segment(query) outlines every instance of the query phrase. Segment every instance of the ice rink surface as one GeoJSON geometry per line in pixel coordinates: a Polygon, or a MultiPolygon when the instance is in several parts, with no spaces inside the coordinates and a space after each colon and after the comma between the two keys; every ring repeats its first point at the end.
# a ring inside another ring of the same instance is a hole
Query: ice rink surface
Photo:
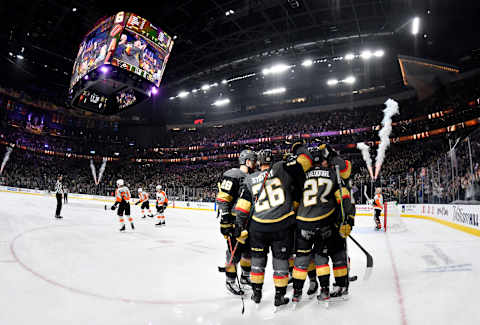
{"type": "MultiPolygon", "coordinates": [[[[273,314],[273,288],[271,258],[265,276],[264,297],[258,310],[247,296],[245,300],[245,315],[241,314],[241,299],[227,294],[224,285],[224,274],[217,272],[217,266],[224,264],[225,244],[214,212],[175,209],[169,208],[166,212],[166,227],[154,228],[154,219],[140,219],[138,207],[133,208],[136,230],[119,233],[119,222],[113,211],[104,211],[104,202],[72,200],[62,210],[63,220],[54,219],[55,199],[49,197],[4,193],[0,193],[0,325],[35,324],[117,324],[142,324],[149,325],[172,324],[370,324],[392,325],[397,324],[480,324],[480,273],[480,238],[429,221],[413,219],[402,219],[408,230],[400,233],[373,232],[373,220],[369,217],[357,217],[353,235],[374,256],[374,271],[369,281],[364,282],[365,256],[350,240],[351,275],[358,275],[358,281],[350,283],[350,300],[326,308],[305,297],[295,312],[288,308],[273,314]]],[[[287,297],[293,294],[289,286],[287,297]]]]}

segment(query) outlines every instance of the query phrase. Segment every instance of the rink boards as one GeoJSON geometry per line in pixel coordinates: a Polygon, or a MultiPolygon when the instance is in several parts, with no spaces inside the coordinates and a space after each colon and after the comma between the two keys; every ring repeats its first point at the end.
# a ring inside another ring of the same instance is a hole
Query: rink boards
{"type": "MultiPolygon", "coordinates": [[[[433,221],[452,228],[480,237],[480,228],[479,224],[480,214],[480,205],[436,204],[398,204],[399,214],[402,218],[415,218],[433,221]]],[[[368,205],[356,205],[357,216],[369,216],[373,217],[373,208],[368,205]]]]}
{"type": "MultiPolygon", "coordinates": [[[[480,205],[432,204],[398,204],[399,213],[402,218],[415,218],[433,221],[452,228],[480,237],[480,205]]],[[[199,202],[177,201],[170,200],[168,204],[170,208],[186,209],[204,211],[216,211],[216,204],[211,202],[199,202]]],[[[39,190],[0,186],[0,192],[8,192],[29,195],[46,196],[54,194],[39,190]]],[[[69,193],[68,195],[69,199],[74,199],[96,201],[108,203],[113,203],[115,198],[108,196],[99,196],[83,194],[69,193]]],[[[357,216],[373,216],[373,210],[371,206],[367,205],[356,205],[357,216]]],[[[154,205],[155,201],[150,199],[150,204],[154,205]]]]}
{"type": "MultiPolygon", "coordinates": [[[[172,200],[168,202],[168,206],[172,208],[184,209],[188,209],[202,211],[216,211],[216,204],[212,202],[200,202],[178,201],[174,201],[172,200]]],[[[55,193],[50,193],[46,191],[32,189],[18,188],[14,187],[0,186],[0,192],[5,192],[22,194],[26,195],[47,196],[55,196],[55,193]]],[[[110,196],[99,196],[93,195],[72,193],[68,193],[68,198],[71,199],[87,200],[94,201],[109,203],[114,203],[114,197],[110,196]]],[[[149,200],[150,204],[154,206],[155,204],[155,200],[149,200]]]]}

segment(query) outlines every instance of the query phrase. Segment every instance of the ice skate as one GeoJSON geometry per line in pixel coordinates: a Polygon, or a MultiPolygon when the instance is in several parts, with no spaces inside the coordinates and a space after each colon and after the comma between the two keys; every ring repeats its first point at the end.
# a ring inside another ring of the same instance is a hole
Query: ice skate
{"type": "Polygon", "coordinates": [[[319,286],[317,280],[315,279],[314,281],[310,281],[309,286],[309,290],[308,288],[307,294],[311,300],[317,292],[319,286]]]}
{"type": "Polygon", "coordinates": [[[226,287],[229,292],[234,295],[242,296],[245,294],[243,290],[238,285],[235,281],[236,280],[227,280],[226,283],[226,287]]]}
{"type": "Polygon", "coordinates": [[[318,303],[324,304],[324,308],[328,308],[329,301],[330,297],[329,287],[322,287],[320,293],[317,297],[317,298],[318,303]]]}
{"type": "Polygon", "coordinates": [[[274,302],[274,314],[284,308],[282,307],[286,305],[289,303],[290,299],[282,294],[281,295],[277,294],[276,294],[274,302]]]}
{"type": "Polygon", "coordinates": [[[330,295],[330,298],[328,299],[329,303],[334,303],[343,301],[348,300],[348,293],[349,295],[348,287],[337,287],[339,286],[335,287],[334,288],[330,295]]]}
{"type": "Polygon", "coordinates": [[[251,300],[256,304],[256,308],[258,309],[262,298],[262,290],[259,288],[255,288],[254,286],[253,291],[253,292],[251,296],[251,300]]]}
{"type": "Polygon", "coordinates": [[[247,288],[251,288],[252,285],[250,280],[249,275],[246,275],[242,274],[240,280],[241,285],[243,286],[247,286],[247,288]]]}
{"type": "Polygon", "coordinates": [[[302,291],[300,290],[294,290],[294,293],[292,297],[292,310],[296,310],[296,309],[302,298],[302,291]]]}
{"type": "Polygon", "coordinates": [[[125,224],[123,224],[119,231],[122,232],[124,232],[126,229],[125,224]]]}

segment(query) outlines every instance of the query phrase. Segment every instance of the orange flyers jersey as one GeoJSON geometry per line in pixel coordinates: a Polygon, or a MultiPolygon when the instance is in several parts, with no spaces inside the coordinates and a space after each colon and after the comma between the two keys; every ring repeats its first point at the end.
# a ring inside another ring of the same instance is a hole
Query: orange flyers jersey
{"type": "Polygon", "coordinates": [[[116,190],[116,202],[120,202],[124,201],[129,202],[131,196],[128,188],[124,186],[122,186],[116,190]]]}
{"type": "Polygon", "coordinates": [[[374,209],[378,209],[383,210],[383,198],[382,194],[375,194],[374,199],[374,209]]]}
{"type": "Polygon", "coordinates": [[[147,192],[140,192],[139,195],[139,200],[140,202],[144,202],[148,200],[149,198],[149,196],[147,192]]]}
{"type": "Polygon", "coordinates": [[[164,191],[161,191],[156,193],[157,203],[159,204],[163,204],[168,203],[168,199],[164,191]]]}

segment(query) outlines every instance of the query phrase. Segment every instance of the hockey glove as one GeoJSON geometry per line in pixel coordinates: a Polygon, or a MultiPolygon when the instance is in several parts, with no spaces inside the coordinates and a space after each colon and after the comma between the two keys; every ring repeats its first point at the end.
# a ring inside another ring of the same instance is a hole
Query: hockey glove
{"type": "Polygon", "coordinates": [[[242,230],[239,236],[237,237],[236,238],[237,241],[242,244],[246,244],[245,243],[248,237],[248,231],[246,230],[242,230]]]}
{"type": "Polygon", "coordinates": [[[116,203],[111,206],[111,210],[115,210],[117,207],[119,203],[120,202],[114,202],[116,203]]]}
{"type": "Polygon", "coordinates": [[[343,238],[347,238],[350,234],[354,224],[354,215],[348,215],[346,219],[346,222],[340,225],[339,230],[340,236],[343,238]]]}
{"type": "Polygon", "coordinates": [[[242,223],[237,221],[235,225],[234,232],[233,236],[234,236],[239,243],[244,244],[245,244],[245,242],[248,237],[248,231],[247,231],[242,223]]]}
{"type": "Polygon", "coordinates": [[[220,231],[223,236],[224,236],[226,240],[228,237],[232,237],[234,233],[234,225],[231,223],[230,223],[223,220],[220,223],[220,231]]]}
{"type": "Polygon", "coordinates": [[[351,225],[347,223],[348,224],[342,224],[339,229],[340,236],[343,238],[347,238],[350,234],[352,229],[351,225]]]}
{"type": "Polygon", "coordinates": [[[139,201],[138,201],[134,204],[137,205],[141,203],[140,199],[139,201]]]}

